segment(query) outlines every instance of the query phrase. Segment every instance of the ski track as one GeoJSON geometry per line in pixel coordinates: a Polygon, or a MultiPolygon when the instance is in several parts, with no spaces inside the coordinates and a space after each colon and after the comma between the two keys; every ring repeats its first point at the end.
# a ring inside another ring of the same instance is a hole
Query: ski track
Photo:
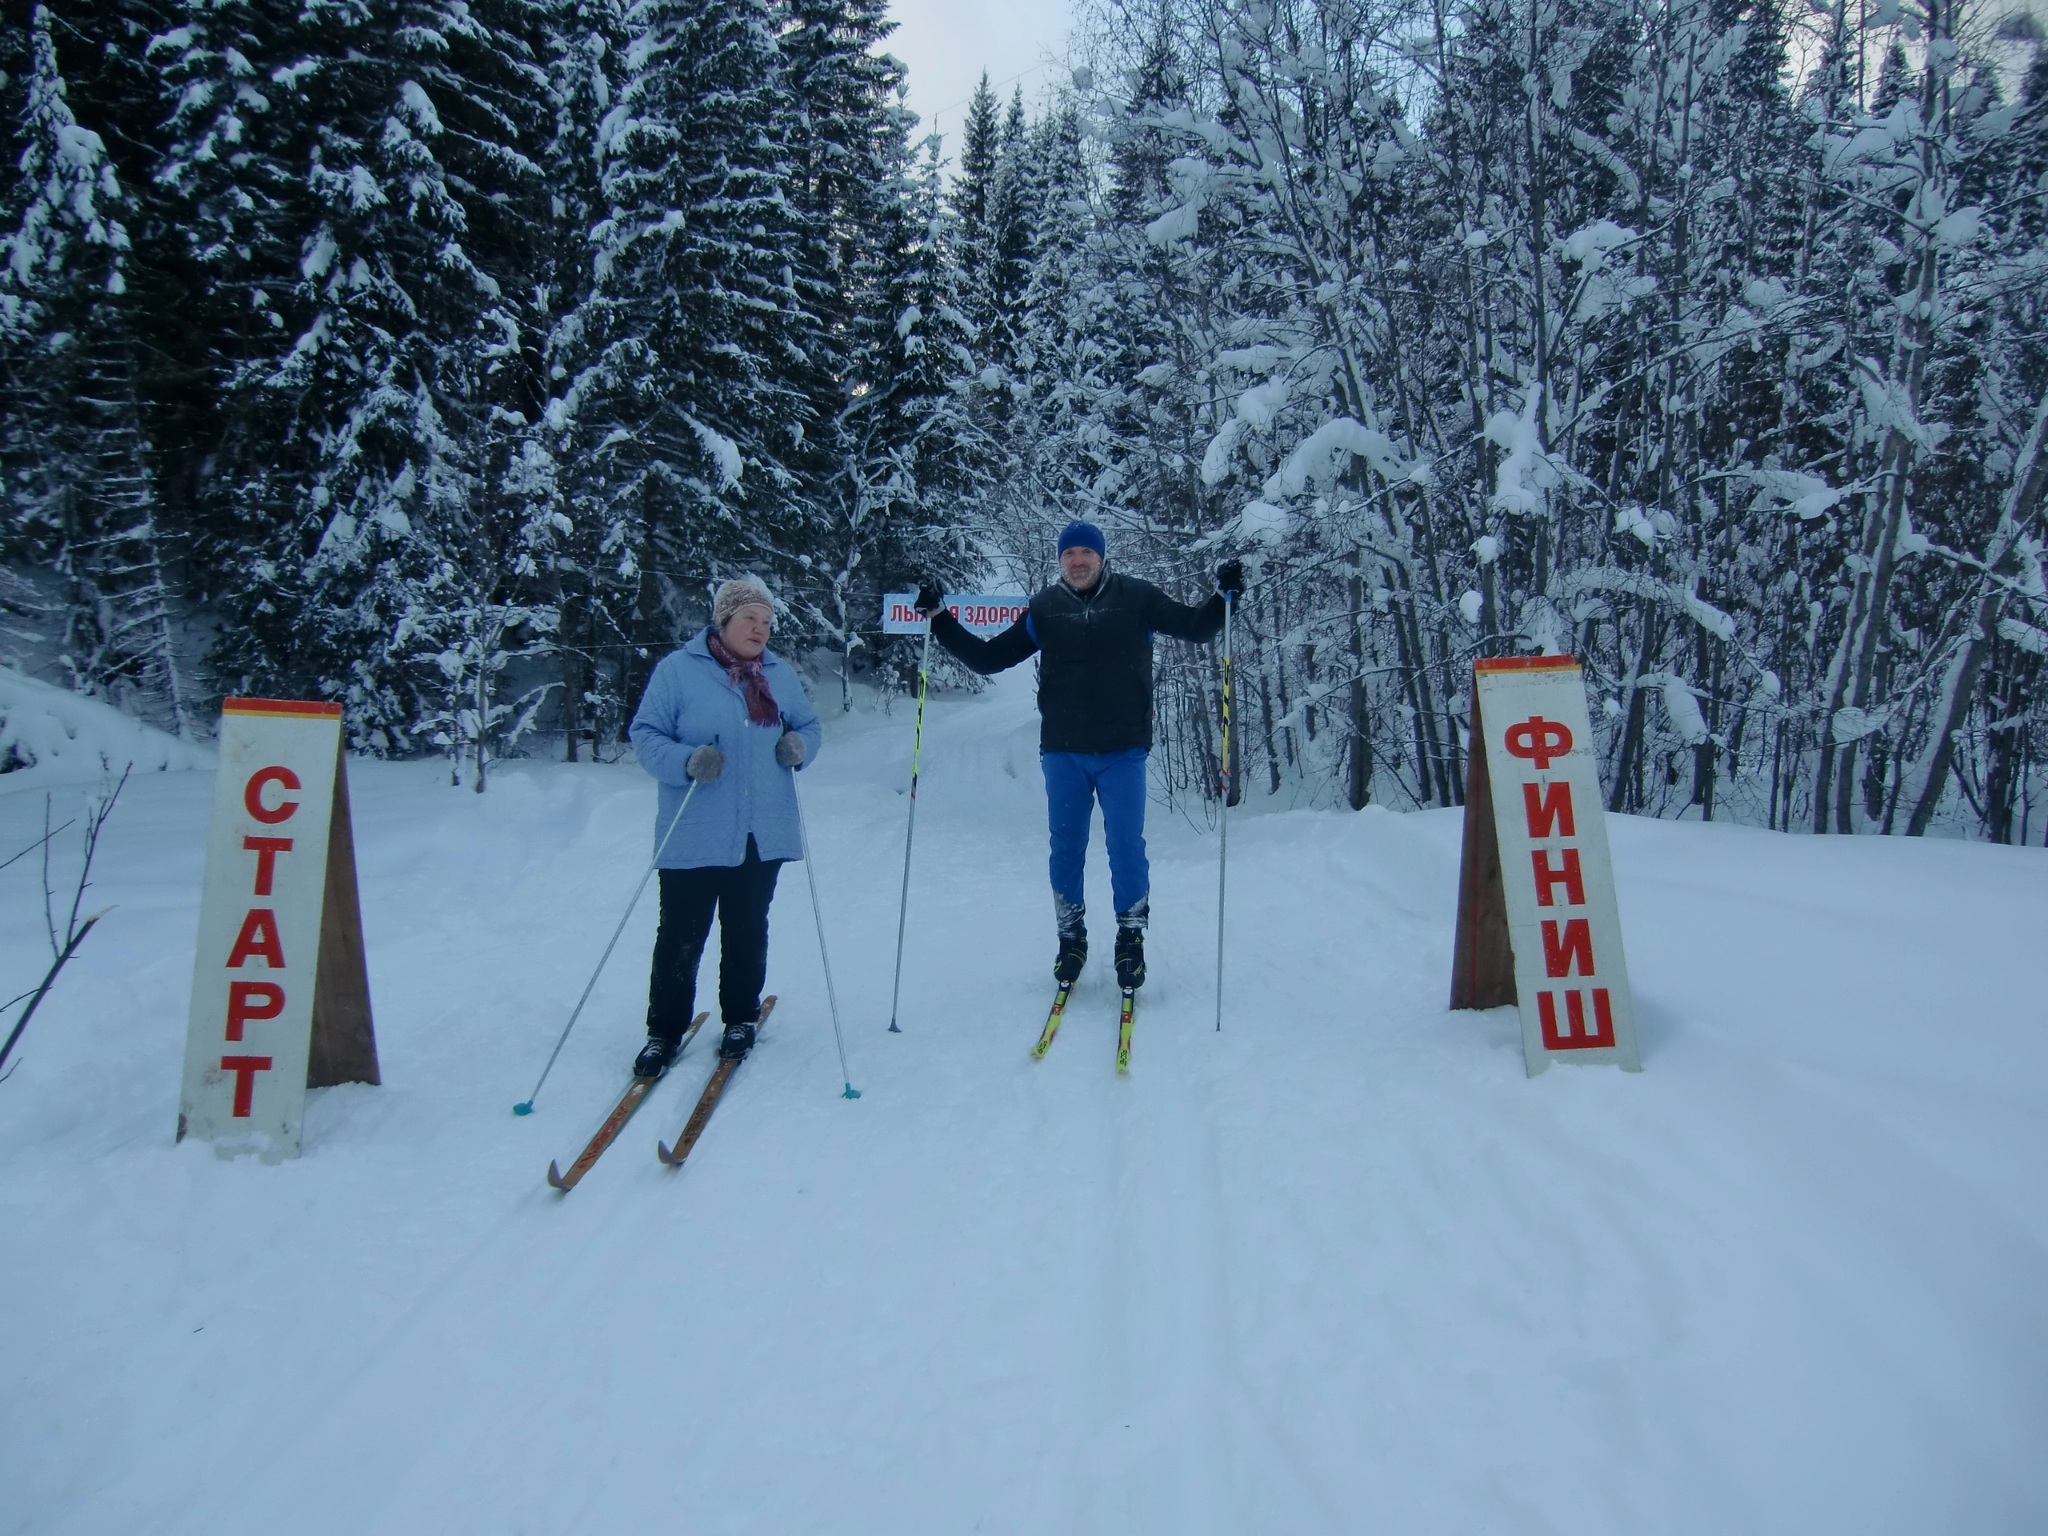
{"type": "MultiPolygon", "coordinates": [[[[804,792],[859,1102],[843,1101],[804,872],[786,870],[773,916],[774,1018],[682,1170],[658,1165],[715,1062],[716,1017],[584,1182],[565,1198],[544,1187],[618,1096],[639,1032],[653,900],[640,907],[531,1118],[514,1117],[643,866],[654,797],[632,767],[501,765],[486,796],[451,790],[434,765],[350,765],[384,1085],[312,1095],[304,1159],[272,1169],[170,1146],[209,780],[186,772],[136,780],[109,829],[96,894],[119,905],[33,1023],[19,1076],[1,1088],[0,1533],[750,1532],[1281,1533],[2031,1533],[2048,1527],[2048,1232],[2037,1184],[2048,1150],[2048,1047],[2031,966],[2048,884],[2041,852],[1615,822],[1614,842],[1647,1071],[1566,1070],[1525,1080],[1513,1012],[1446,1013],[1457,815],[1242,814],[1235,822],[1225,1029],[1213,1030],[1214,835],[1163,812],[1153,822],[1155,914],[1128,1078],[1117,1077],[1106,867],[1091,859],[1095,952],[1048,1057],[1027,1058],[1052,993],[1050,911],[1028,678],[930,711],[899,1035],[888,1035],[909,714],[836,720],[804,792]]],[[[0,955],[11,975],[41,969],[33,871],[0,873],[0,955]]],[[[0,784],[0,845],[17,847],[43,808],[0,784]]]]}

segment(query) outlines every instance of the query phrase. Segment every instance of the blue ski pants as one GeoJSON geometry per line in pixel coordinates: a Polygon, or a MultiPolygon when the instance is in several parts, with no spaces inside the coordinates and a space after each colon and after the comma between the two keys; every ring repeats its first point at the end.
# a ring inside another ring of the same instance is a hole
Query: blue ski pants
{"type": "Polygon", "coordinates": [[[1102,805],[1105,841],[1111,867],[1113,904],[1118,914],[1129,913],[1149,896],[1149,870],[1144,835],[1149,751],[1143,747],[1114,753],[1094,754],[1042,751],[1041,760],[1047,790],[1050,843],[1050,880],[1056,895],[1078,906],[1084,903],[1084,865],[1096,800],[1102,805]]]}

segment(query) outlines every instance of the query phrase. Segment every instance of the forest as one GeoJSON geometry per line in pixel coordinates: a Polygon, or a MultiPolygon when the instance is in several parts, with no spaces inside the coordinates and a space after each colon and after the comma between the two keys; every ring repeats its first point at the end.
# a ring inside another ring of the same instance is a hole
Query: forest
{"type": "MultiPolygon", "coordinates": [[[[931,577],[958,591],[1027,588],[1053,575],[1052,534],[1077,515],[1106,528],[1113,562],[1193,599],[1230,555],[1255,573],[1233,630],[1233,798],[1404,807],[1460,804],[1474,658],[1562,650],[1583,659],[1612,809],[1810,831],[2048,840],[2041,690],[2048,635],[2042,520],[2048,481],[2048,55],[2031,14],[1976,0],[1089,0],[1058,87],[1031,101],[982,86],[955,145],[920,131],[876,0],[65,0],[8,9],[0,60],[7,180],[0,215],[0,590],[12,662],[190,736],[230,692],[339,699],[358,751],[446,757],[459,783],[520,752],[613,756],[646,674],[733,573],[759,575],[783,603],[777,647],[806,657],[827,708],[908,684],[915,642],[879,635],[880,595],[931,577]]],[[[1199,818],[1222,793],[1222,677],[1213,651],[1160,643],[1157,785],[1199,818]]]]}

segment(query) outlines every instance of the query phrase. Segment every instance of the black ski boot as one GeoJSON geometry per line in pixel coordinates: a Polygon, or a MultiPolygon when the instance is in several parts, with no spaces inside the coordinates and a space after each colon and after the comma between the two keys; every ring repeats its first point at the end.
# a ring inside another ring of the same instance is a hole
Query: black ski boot
{"type": "Polygon", "coordinates": [[[1071,986],[1081,973],[1088,953],[1088,945],[1085,933],[1060,936],[1059,947],[1055,962],[1054,973],[1056,982],[1063,986],[1071,986]]]}
{"type": "Polygon", "coordinates": [[[757,1026],[754,1022],[735,1021],[726,1024],[719,1050],[719,1058],[736,1061],[742,1059],[749,1053],[755,1041],[757,1026]]]}
{"type": "Polygon", "coordinates": [[[1084,905],[1067,899],[1054,891],[1053,898],[1059,946],[1054,968],[1055,981],[1062,986],[1071,986],[1081,973],[1088,953],[1084,905]]]}
{"type": "Polygon", "coordinates": [[[665,1074],[679,1047],[679,1042],[651,1033],[634,1062],[633,1074],[637,1078],[657,1079],[665,1074]]]}
{"type": "Polygon", "coordinates": [[[1118,930],[1115,945],[1115,963],[1118,983],[1121,988],[1135,988],[1142,985],[1146,977],[1144,950],[1144,929],[1136,927],[1121,926],[1118,930]]]}

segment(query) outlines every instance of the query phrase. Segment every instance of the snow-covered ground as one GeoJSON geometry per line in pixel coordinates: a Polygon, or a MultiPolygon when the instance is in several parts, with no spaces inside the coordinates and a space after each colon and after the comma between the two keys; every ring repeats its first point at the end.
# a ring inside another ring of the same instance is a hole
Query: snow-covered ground
{"type": "MultiPolygon", "coordinates": [[[[273,1167],[171,1146],[210,778],[203,770],[140,775],[106,832],[95,899],[119,903],[32,1025],[0,1113],[0,1533],[1042,1533],[2040,1533],[2048,1521],[2048,1030],[2041,979],[2048,854],[1951,842],[1798,838],[1624,819],[1612,831],[1646,1072],[1562,1068],[1525,1081],[1513,1015],[1446,1012],[1458,816],[1289,812],[1235,821],[1226,1028],[1212,1027],[1215,834],[1156,811],[1153,959],[1129,1079],[1113,1074],[1114,986],[1098,961],[1045,1062],[1026,1059],[1049,996],[1050,918],[1028,677],[932,708],[900,1037],[885,1034],[901,852],[908,717],[836,719],[804,787],[859,1101],[843,1100],[803,873],[784,872],[770,972],[784,1003],[680,1175],[657,1165],[711,1061],[700,1041],[577,1192],[543,1186],[610,1104],[638,1042],[652,904],[641,910],[532,1117],[514,1117],[648,853],[653,789],[632,765],[506,764],[479,798],[429,764],[350,766],[383,1085],[314,1094],[302,1161],[273,1167]]],[[[47,959],[33,858],[0,874],[0,978],[31,985],[47,959]]],[[[0,790],[0,853],[39,832],[45,779],[0,790]]]]}

